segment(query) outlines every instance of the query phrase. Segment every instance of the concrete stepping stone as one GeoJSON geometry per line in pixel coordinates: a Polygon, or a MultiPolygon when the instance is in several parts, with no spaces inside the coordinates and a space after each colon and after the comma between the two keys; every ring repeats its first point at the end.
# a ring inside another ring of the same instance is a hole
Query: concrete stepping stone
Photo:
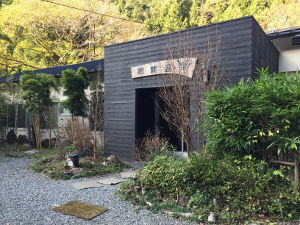
{"type": "Polygon", "coordinates": [[[36,150],[28,150],[30,151],[26,151],[25,154],[34,154],[39,152],[36,150]]]}
{"type": "Polygon", "coordinates": [[[98,183],[106,185],[113,185],[124,182],[125,180],[126,179],[118,178],[110,177],[112,178],[105,178],[97,181],[98,183]]]}
{"type": "Polygon", "coordinates": [[[101,184],[97,183],[99,182],[94,181],[91,181],[87,182],[83,182],[73,183],[72,186],[76,188],[78,190],[86,189],[91,188],[96,188],[101,187],[101,184]]]}
{"type": "Polygon", "coordinates": [[[121,172],[121,174],[120,172],[121,178],[126,179],[135,178],[136,174],[134,171],[124,171],[126,172],[121,172]]]}

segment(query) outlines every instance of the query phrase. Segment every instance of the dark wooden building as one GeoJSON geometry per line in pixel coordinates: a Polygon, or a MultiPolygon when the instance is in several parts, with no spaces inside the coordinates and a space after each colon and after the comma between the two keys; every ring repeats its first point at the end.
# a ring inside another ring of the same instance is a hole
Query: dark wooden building
{"type": "MultiPolygon", "coordinates": [[[[266,35],[252,16],[250,16],[195,28],[188,30],[176,32],[109,46],[105,47],[105,65],[104,78],[105,100],[106,107],[104,131],[105,141],[105,152],[108,154],[116,154],[122,159],[128,161],[132,161],[134,156],[134,147],[136,139],[142,136],[147,129],[153,129],[155,121],[155,105],[153,99],[153,94],[158,86],[158,81],[157,76],[143,76],[145,66],[140,68],[138,66],[164,61],[168,52],[170,40],[179,35],[184,35],[191,32],[192,42],[197,43],[199,48],[206,47],[208,36],[212,43],[219,41],[219,47],[218,54],[225,74],[230,75],[232,83],[236,83],[242,78],[251,78],[255,73],[257,68],[265,67],[269,66],[270,70],[278,71],[278,52],[266,35]],[[137,69],[135,76],[142,75],[139,77],[134,77],[134,69],[137,69]]],[[[156,72],[155,65],[152,69],[156,72]]],[[[163,123],[158,126],[165,126],[163,123]]]]}

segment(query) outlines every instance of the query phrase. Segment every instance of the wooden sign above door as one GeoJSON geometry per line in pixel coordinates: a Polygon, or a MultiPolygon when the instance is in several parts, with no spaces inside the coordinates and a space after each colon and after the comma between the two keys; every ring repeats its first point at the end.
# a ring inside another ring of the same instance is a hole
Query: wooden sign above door
{"type": "Polygon", "coordinates": [[[174,74],[178,74],[192,78],[196,65],[197,58],[179,58],[181,59],[166,60],[155,62],[150,63],[133,67],[131,67],[131,70],[132,78],[138,78],[157,75],[168,74],[172,73],[174,74]]]}

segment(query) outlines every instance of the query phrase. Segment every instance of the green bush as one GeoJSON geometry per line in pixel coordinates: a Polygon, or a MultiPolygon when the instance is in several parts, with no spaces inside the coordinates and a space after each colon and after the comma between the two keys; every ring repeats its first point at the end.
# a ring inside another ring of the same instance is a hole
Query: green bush
{"type": "Polygon", "coordinates": [[[291,160],[291,151],[300,151],[300,77],[298,73],[290,74],[284,74],[280,73],[269,75],[267,70],[261,70],[259,78],[253,81],[242,81],[236,86],[229,87],[222,91],[217,90],[207,94],[205,125],[207,142],[206,149],[199,153],[192,154],[187,160],[180,160],[166,154],[155,157],[138,175],[135,185],[128,183],[121,187],[121,193],[139,204],[148,201],[159,201],[159,208],[168,208],[179,209],[177,198],[189,196],[186,208],[195,215],[198,221],[205,222],[210,211],[215,212],[218,218],[218,222],[229,224],[236,224],[248,221],[270,219],[274,221],[287,220],[300,220],[300,195],[294,193],[292,183],[287,175],[292,168],[285,166],[271,167],[267,162],[281,151],[285,153],[285,160],[291,160]],[[144,196],[139,193],[139,187],[145,188],[146,192],[144,196]],[[137,195],[142,197],[134,199],[137,195]]]}
{"type": "Polygon", "coordinates": [[[48,154],[37,157],[37,161],[33,161],[30,165],[30,169],[34,172],[47,174],[49,178],[54,179],[74,179],[84,177],[102,176],[110,173],[114,173],[121,172],[125,168],[129,166],[126,164],[121,162],[116,165],[106,165],[106,166],[102,164],[103,160],[99,159],[100,160],[93,160],[87,157],[81,157],[80,160],[79,167],[85,169],[83,173],[79,175],[74,175],[66,173],[69,172],[65,169],[65,165],[66,159],[60,159],[58,155],[54,155],[55,149],[52,153],[47,150],[48,154]]]}
{"type": "Polygon", "coordinates": [[[162,197],[167,196],[171,194],[174,195],[178,193],[188,189],[190,185],[189,182],[188,172],[185,165],[186,161],[184,160],[178,160],[174,158],[176,157],[165,155],[158,155],[141,171],[138,177],[138,181],[140,185],[144,187],[147,191],[152,192],[152,194],[161,196],[162,197]]]}
{"type": "Polygon", "coordinates": [[[207,94],[206,111],[206,127],[208,128],[206,134],[208,146],[222,153],[223,152],[244,155],[253,154],[256,158],[265,159],[273,155],[282,150],[287,152],[292,149],[299,150],[300,142],[300,77],[298,73],[290,74],[277,73],[269,75],[267,70],[262,70],[258,79],[255,80],[241,81],[235,86],[230,87],[222,91],[214,91],[207,94]]]}
{"type": "Polygon", "coordinates": [[[190,158],[188,165],[190,173],[189,176],[192,177],[193,181],[198,184],[196,193],[191,196],[189,203],[190,207],[200,214],[206,214],[210,211],[216,211],[222,221],[227,222],[236,222],[255,217],[272,217],[279,218],[283,206],[288,208],[284,209],[284,219],[299,218],[300,207],[292,208],[296,205],[292,202],[300,203],[299,199],[292,194],[293,189],[289,183],[287,178],[283,176],[284,167],[280,170],[276,170],[272,168],[268,168],[268,164],[261,160],[256,160],[250,155],[238,160],[234,159],[232,156],[226,157],[221,160],[209,154],[199,153],[190,158]],[[277,198],[282,197],[285,195],[289,196],[290,200],[281,205],[277,202],[277,198]],[[214,207],[212,203],[214,198],[218,201],[218,207],[214,207]]]}
{"type": "Polygon", "coordinates": [[[299,194],[296,196],[292,194],[293,189],[284,175],[286,168],[278,170],[268,167],[267,163],[261,160],[257,160],[249,155],[237,160],[232,156],[227,156],[220,159],[209,152],[203,152],[195,154],[184,160],[165,155],[158,156],[151,162],[139,173],[135,184],[127,183],[121,187],[121,192],[124,197],[138,203],[143,201],[134,199],[135,194],[141,195],[134,190],[134,186],[142,186],[146,191],[145,199],[150,200],[160,201],[160,208],[171,209],[170,203],[172,203],[174,209],[178,209],[176,202],[177,197],[189,196],[190,198],[186,206],[189,211],[192,211],[199,221],[205,221],[209,212],[213,211],[217,214],[219,222],[232,223],[236,223],[248,221],[252,218],[258,219],[271,218],[275,220],[294,219],[299,219],[300,205],[300,198],[299,194]],[[217,206],[213,204],[213,198],[218,202],[217,206]],[[281,198],[281,204],[276,200],[281,198]]]}

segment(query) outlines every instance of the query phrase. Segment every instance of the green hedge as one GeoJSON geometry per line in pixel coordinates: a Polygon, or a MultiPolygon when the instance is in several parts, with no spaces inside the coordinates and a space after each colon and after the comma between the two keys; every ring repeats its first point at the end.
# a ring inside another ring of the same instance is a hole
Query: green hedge
{"type": "Polygon", "coordinates": [[[281,150],[288,151],[292,149],[299,149],[300,143],[300,77],[298,73],[286,74],[288,73],[278,73],[269,75],[267,70],[262,70],[258,79],[245,81],[240,81],[238,85],[227,88],[221,91],[214,91],[207,94],[206,111],[206,129],[207,127],[206,137],[208,137],[208,147],[217,151],[245,155],[251,154],[259,158],[264,159],[272,155],[276,154],[281,150]]]}
{"type": "Polygon", "coordinates": [[[294,196],[293,189],[285,175],[286,167],[278,170],[268,167],[267,163],[262,160],[258,160],[249,155],[239,159],[232,156],[228,155],[220,159],[206,150],[195,154],[185,160],[166,155],[158,156],[145,167],[138,175],[135,184],[127,183],[123,184],[121,188],[121,192],[125,198],[129,198],[135,201],[134,196],[137,195],[142,196],[142,193],[136,192],[135,185],[144,188],[146,192],[145,198],[162,209],[180,210],[176,203],[176,199],[181,197],[188,196],[188,201],[183,210],[193,212],[194,218],[199,221],[205,222],[210,211],[216,212],[218,222],[225,223],[244,223],[244,222],[258,219],[285,220],[300,219],[300,195],[294,196]],[[213,204],[213,199],[217,199],[217,206],[213,204]],[[278,202],[277,198],[281,198],[281,203],[278,202]]]}

